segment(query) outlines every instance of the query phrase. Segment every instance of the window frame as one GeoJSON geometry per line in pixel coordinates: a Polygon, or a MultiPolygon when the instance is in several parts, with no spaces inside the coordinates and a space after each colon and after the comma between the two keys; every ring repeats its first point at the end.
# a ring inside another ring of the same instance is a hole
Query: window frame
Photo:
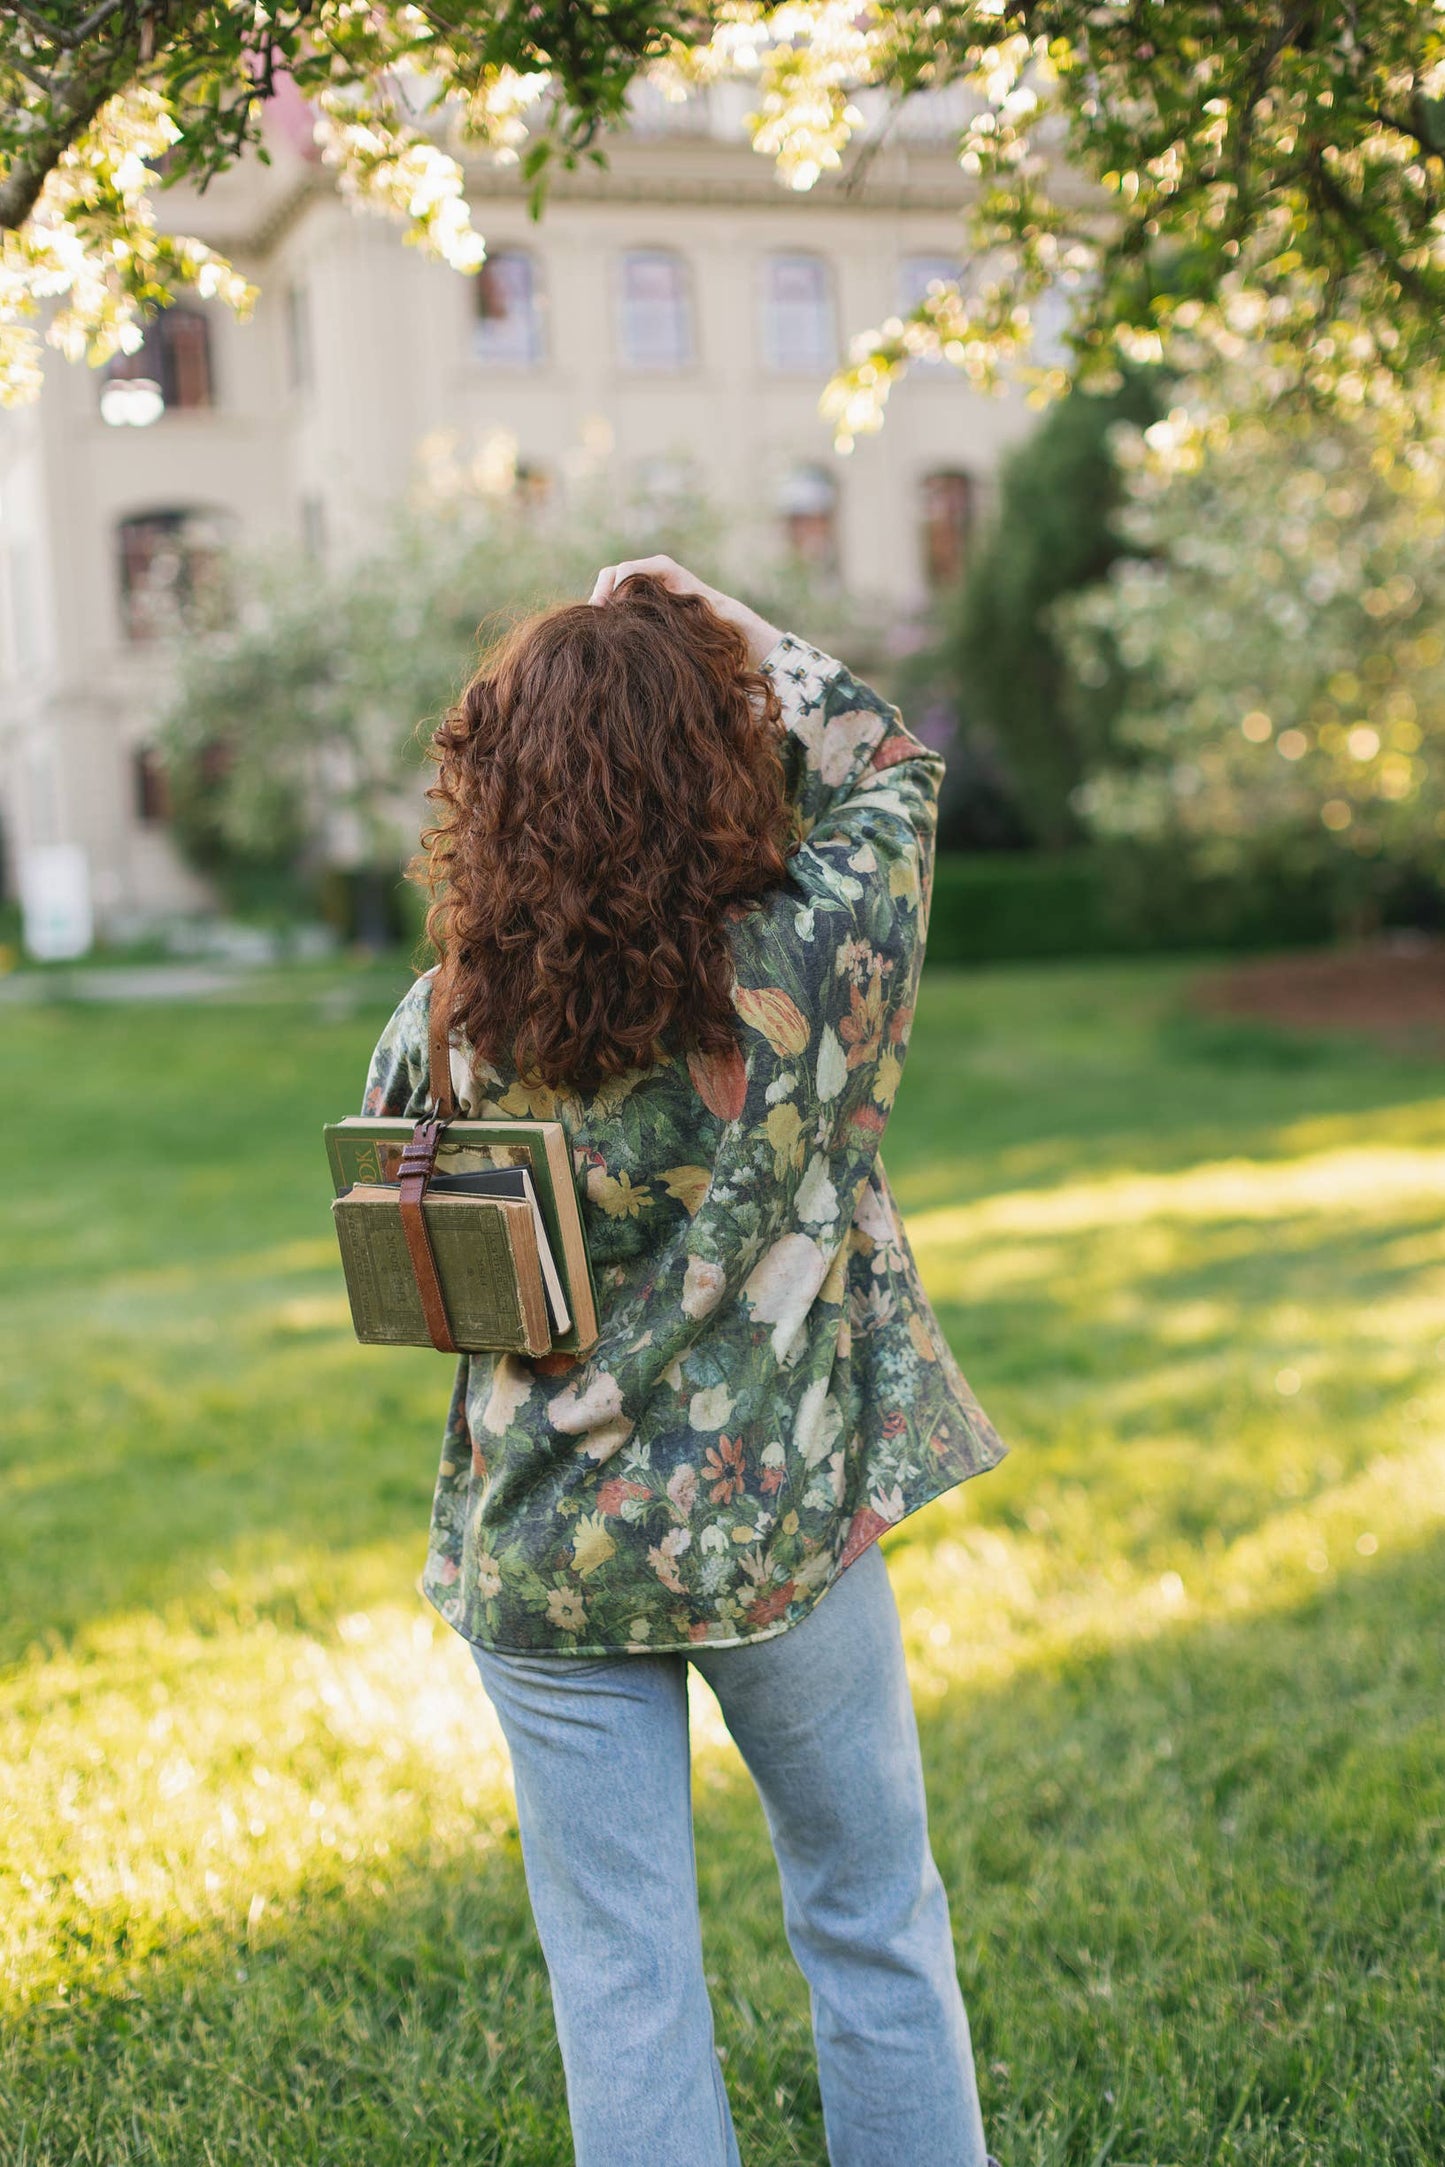
{"type": "Polygon", "coordinates": [[[646,244],[623,249],[619,255],[615,278],[615,350],[617,365],[631,375],[643,377],[681,376],[699,367],[700,343],[698,335],[696,286],[690,261],[683,251],[664,244],[646,244]],[[631,301],[626,288],[630,267],[647,260],[667,263],[678,270],[678,296],[683,351],[677,360],[651,361],[637,358],[629,349],[628,324],[631,301]]]}
{"type": "Polygon", "coordinates": [[[930,596],[945,594],[956,588],[967,575],[973,539],[979,521],[979,480],[976,473],[962,466],[932,467],[919,472],[915,479],[916,527],[924,588],[930,596]],[[933,539],[941,524],[929,503],[930,492],[939,491],[939,485],[961,484],[962,519],[953,523],[955,561],[950,569],[939,570],[933,539]]]}
{"type": "Polygon", "coordinates": [[[793,561],[809,565],[825,578],[840,577],[842,553],[841,518],[842,489],[839,475],[821,460],[792,459],[783,471],[775,497],[775,517],[782,531],[785,550],[793,561]],[[803,481],[826,484],[827,506],[819,510],[789,507],[786,498],[790,488],[803,481]],[[822,546],[817,548],[807,537],[810,533],[821,538],[822,546]]]}
{"type": "Polygon", "coordinates": [[[832,260],[820,249],[772,248],[762,256],[760,268],[760,349],[763,366],[768,374],[786,378],[813,377],[828,374],[837,366],[839,352],[835,278],[832,260]],[[817,303],[822,334],[819,357],[805,361],[789,361],[784,356],[784,343],[775,330],[779,302],[772,285],[773,275],[780,266],[805,264],[821,273],[821,288],[817,303]]]}
{"type": "Polygon", "coordinates": [[[137,579],[126,537],[147,527],[160,530],[162,539],[167,532],[180,544],[185,544],[187,523],[213,524],[218,531],[214,542],[201,553],[216,567],[222,566],[236,526],[234,515],[217,506],[164,504],[124,513],[111,522],[111,544],[120,635],[127,648],[143,648],[168,637],[181,628],[197,591],[191,564],[183,553],[176,585],[182,594],[170,623],[145,623],[145,583],[137,579]]]}
{"type": "Polygon", "coordinates": [[[471,282],[470,351],[475,365],[488,371],[509,369],[529,374],[546,366],[550,358],[544,284],[538,251],[521,244],[503,243],[492,249],[471,282]],[[511,353],[486,353],[483,349],[484,326],[488,320],[482,313],[481,300],[489,267],[494,273],[503,260],[527,266],[526,355],[511,353]]]}
{"type": "Polygon", "coordinates": [[[283,299],[287,388],[293,397],[304,400],[313,393],[315,382],[315,347],[310,285],[303,278],[294,278],[286,286],[283,299]]]}
{"type": "Polygon", "coordinates": [[[212,312],[190,301],[179,301],[157,311],[143,329],[142,344],[132,353],[116,353],[101,372],[101,390],[110,383],[144,381],[155,384],[161,395],[162,409],[157,422],[179,414],[214,414],[219,407],[212,312]],[[197,399],[181,398],[182,378],[197,365],[204,382],[204,397],[197,399]],[[189,356],[177,349],[187,342],[176,338],[182,326],[194,349],[189,356]]]}

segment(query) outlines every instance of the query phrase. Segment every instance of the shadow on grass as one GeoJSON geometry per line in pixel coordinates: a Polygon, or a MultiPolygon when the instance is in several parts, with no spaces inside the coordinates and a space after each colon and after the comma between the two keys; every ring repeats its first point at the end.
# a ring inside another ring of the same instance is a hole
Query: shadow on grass
{"type": "MultiPolygon", "coordinates": [[[[1445,1543],[1357,1567],[1296,1608],[1168,1632],[1017,1677],[996,1694],[956,1690],[920,1710],[936,1852],[949,1886],[993,2149],[1012,2167],[1096,2167],[1101,2161],[1261,2167],[1422,2167],[1445,2154],[1438,2025],[1445,1975],[1438,1851],[1445,1769],[1438,1715],[1439,1598],[1445,1543]]],[[[0,2159],[15,2167],[263,2167],[446,2161],[449,2167],[558,2167],[571,2156],[544,1975],[530,1926],[516,1843],[479,1829],[476,1851],[395,1856],[363,1901],[314,1880],[252,1932],[199,1924],[146,1961],[127,1954],[123,1917],[87,1929],[112,1938],[103,1991],[19,2014],[0,2049],[0,2159]]],[[[824,2161],[803,1988],[785,1949],[764,1825],[745,1776],[704,1754],[698,1768],[698,1838],[708,1969],[746,2167],[824,2161]]]]}
{"type": "MultiPolygon", "coordinates": [[[[419,1567],[450,1375],[431,1355],[359,1349],[325,1311],[342,1293],[330,1256],[320,1122],[355,1102],[384,1007],[338,1020],[257,1008],[49,1011],[11,1017],[0,1053],[0,1080],[33,1101],[32,1153],[7,1172],[7,1205],[19,1234],[0,1257],[8,1288],[0,1334],[7,1406],[0,1460],[0,1656],[61,1642],[117,1609],[184,1605],[198,1624],[229,1613],[207,1578],[248,1575],[279,1624],[308,1622],[305,1587],[286,1584],[297,1533],[337,1566],[319,1601],[356,1604],[345,1557],[406,1537],[419,1567]],[[125,1108],[124,1146],[78,1164],[77,1147],[96,1111],[96,1076],[125,1108]]],[[[903,1204],[937,1208],[1013,1188],[1067,1187],[1125,1172],[1172,1173],[1220,1157],[1292,1157],[1302,1124],[1337,1124],[1355,1140],[1445,1138],[1445,1070],[1351,1045],[1287,1043],[1181,1014],[1191,966],[1121,965],[930,975],[886,1148],[903,1204]]],[[[1294,1355],[1259,1325],[1282,1291],[1332,1321],[1399,1293],[1414,1265],[1389,1245],[1418,1229],[1403,1203],[1389,1231],[1304,1219],[1209,1220],[1151,1254],[1157,1230],[1085,1229],[959,1244],[955,1261],[929,1258],[930,1285],[965,1372],[1007,1435],[1062,1435],[1086,1387],[1092,1432],[1127,1438],[1156,1415],[1210,1438],[1232,1420],[1228,1355],[1257,1346],[1262,1390],[1294,1355]],[[1123,1380],[1157,1373],[1169,1396],[1142,1416],[1123,1380]]],[[[1342,1328],[1335,1358],[1342,1373],[1357,1351],[1342,1328]]]]}
{"type": "MultiPolygon", "coordinates": [[[[329,1607],[357,1607],[376,1591],[348,1581],[354,1559],[385,1549],[408,1581],[419,1570],[451,1373],[434,1355],[358,1349],[338,1332],[270,1330],[233,1316],[227,1335],[187,1348],[179,1297],[146,1346],[97,1333],[72,1362],[47,1372],[29,1408],[17,1401],[14,1472],[8,1481],[0,1559],[0,1654],[11,1659],[37,1640],[53,1650],[117,1609],[182,1604],[197,1625],[232,1615],[229,1581],[246,1580],[251,1607],[283,1626],[321,1624],[329,1607]],[[294,1570],[299,1531],[305,1531],[305,1569],[294,1570]]],[[[1420,1285],[1419,1237],[1435,1217],[1402,1198],[1386,1226],[1307,1213],[1091,1228],[1012,1235],[930,1256],[938,1314],[970,1380],[1007,1438],[1028,1441],[1032,1489],[1087,1473],[1100,1513],[1124,1501],[1136,1477],[1132,1449],[1193,1444],[1148,1506],[1153,1543],[1198,1539],[1212,1513],[1235,1535],[1270,1510],[1289,1431],[1327,1418],[1340,1475],[1364,1464],[1397,1429],[1419,1383],[1387,1333],[1371,1341],[1368,1320],[1420,1285]],[[1297,1362],[1308,1390],[1288,1404],[1275,1391],[1276,1374],[1297,1362]],[[1215,1495],[1224,1461],[1232,1458],[1228,1494],[1215,1495]]],[[[984,1525],[1022,1509],[1008,1480],[969,1493],[984,1525]]]]}
{"type": "Polygon", "coordinates": [[[1400,1052],[1352,1035],[1310,1035],[1197,1015],[1187,1006],[1199,963],[1175,966],[1059,967],[1007,974],[940,970],[925,977],[903,1088],[885,1142],[890,1174],[906,1211],[985,1196],[1000,1188],[1042,1188],[1117,1172],[1170,1174],[1213,1159],[1289,1156],[1300,1124],[1368,1120],[1376,1134],[1391,1134],[1396,1115],[1408,1115],[1414,1141],[1423,1107],[1438,1104],[1437,1141],[1445,1134],[1445,1063],[1436,1052],[1400,1052]]]}

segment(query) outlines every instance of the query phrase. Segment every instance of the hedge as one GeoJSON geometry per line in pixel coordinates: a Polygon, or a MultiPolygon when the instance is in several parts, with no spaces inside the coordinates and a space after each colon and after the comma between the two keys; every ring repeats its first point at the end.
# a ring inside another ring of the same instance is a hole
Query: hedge
{"type": "MultiPolygon", "coordinates": [[[[929,962],[949,964],[1198,950],[1266,950],[1323,943],[1350,929],[1369,930],[1357,917],[1357,900],[1321,876],[1275,867],[1231,877],[1198,875],[1168,853],[1098,848],[1061,852],[940,853],[936,863],[927,953],[929,962]]],[[[1376,889],[1378,922],[1445,928],[1445,901],[1437,887],[1400,876],[1376,889]]],[[[399,874],[377,881],[370,909],[384,911],[388,930],[411,953],[421,954],[426,898],[399,874]]],[[[351,881],[334,880],[323,898],[326,916],[344,939],[356,938],[361,913],[351,881]]]]}
{"type": "Polygon", "coordinates": [[[1264,949],[1328,941],[1339,929],[1339,899],[1324,882],[1270,874],[1231,879],[1193,875],[1165,858],[1096,850],[1061,853],[940,854],[936,866],[927,952],[929,962],[953,964],[1213,948],[1264,949]]]}

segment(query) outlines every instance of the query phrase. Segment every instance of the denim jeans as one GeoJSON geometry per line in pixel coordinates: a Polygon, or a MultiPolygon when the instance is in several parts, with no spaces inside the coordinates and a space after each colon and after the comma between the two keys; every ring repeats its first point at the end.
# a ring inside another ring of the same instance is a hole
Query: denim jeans
{"type": "Polygon", "coordinates": [[[930,1851],[917,1733],[888,1568],[876,1543],[847,1569],[806,1618],[775,1638],[733,1648],[585,1658],[472,1651],[510,1747],[526,1879],[550,1978],[578,2167],[740,2167],[703,1969],[692,1820],[686,1664],[706,1678],[760,1793],[780,1873],[788,1943],[807,1980],[831,2167],[983,2167],[986,2159],[969,2033],[955,1966],[946,1893],[930,1851]]]}

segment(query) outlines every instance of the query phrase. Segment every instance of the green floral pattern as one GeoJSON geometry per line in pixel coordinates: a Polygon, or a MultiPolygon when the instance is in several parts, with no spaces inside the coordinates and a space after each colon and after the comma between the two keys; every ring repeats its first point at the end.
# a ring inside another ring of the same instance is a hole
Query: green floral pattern
{"type": "MultiPolygon", "coordinates": [[[[788,774],[806,832],[785,884],[733,925],[739,1048],[732,1058],[679,1058],[619,1077],[588,1098],[534,1087],[452,1045],[458,1100],[471,1115],[528,1114],[561,1119],[570,1140],[598,1288],[602,1335],[588,1358],[471,1355],[460,1360],[446,1426],[423,1588],[444,1619],[469,1640],[504,1650],[582,1654],[727,1645],[766,1638],[799,1621],[867,1543],[936,1496],[999,1461],[1005,1450],[963,1379],[926,1297],[883,1167],[879,1145],[902,1072],[923,956],[942,759],[907,732],[896,710],[820,651],[786,635],[764,663],[784,704],[788,774]]],[[[376,1046],[363,1110],[411,1117],[426,1105],[429,976],[409,990],[376,1046]]]]}

